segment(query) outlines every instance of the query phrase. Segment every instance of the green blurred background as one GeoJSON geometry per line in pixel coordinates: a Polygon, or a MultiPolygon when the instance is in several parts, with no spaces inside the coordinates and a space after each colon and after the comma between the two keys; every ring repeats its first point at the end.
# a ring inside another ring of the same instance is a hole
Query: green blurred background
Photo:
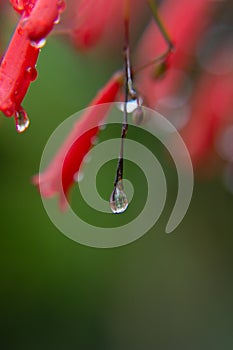
{"type": "Polygon", "coordinates": [[[219,177],[195,182],[193,199],[187,215],[179,227],[170,236],[164,233],[166,222],[176,194],[176,178],[169,162],[164,162],[164,171],[169,174],[169,195],[167,209],[154,228],[139,240],[127,246],[113,249],[95,249],[80,245],[70,240],[58,231],[50,221],[44,209],[38,192],[30,183],[30,177],[38,171],[42,151],[51,133],[64,119],[87,105],[96,92],[107,80],[119,63],[114,61],[95,60],[78,54],[63,42],[50,37],[47,46],[42,50],[38,64],[39,78],[32,85],[24,105],[31,119],[30,129],[22,135],[16,134],[13,120],[0,117],[1,198],[0,209],[1,216],[0,229],[1,307],[0,311],[1,331],[0,343],[1,349],[102,349],[121,350],[135,349],[199,349],[233,349],[233,283],[232,279],[233,265],[233,220],[232,211],[233,197],[224,188],[219,177]]]}

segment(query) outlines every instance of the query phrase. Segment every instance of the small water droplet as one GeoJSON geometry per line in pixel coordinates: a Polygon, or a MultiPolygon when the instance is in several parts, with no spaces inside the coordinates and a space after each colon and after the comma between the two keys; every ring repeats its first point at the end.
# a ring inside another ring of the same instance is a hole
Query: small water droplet
{"type": "Polygon", "coordinates": [[[121,179],[117,184],[115,189],[113,191],[110,198],[110,207],[113,213],[118,214],[122,213],[126,210],[128,206],[128,202],[124,189],[123,184],[121,179]]]}
{"type": "Polygon", "coordinates": [[[54,21],[54,23],[55,25],[60,23],[60,13],[58,16],[54,21]]]}
{"type": "Polygon", "coordinates": [[[29,67],[26,69],[26,73],[30,80],[33,81],[37,78],[37,71],[35,67],[29,67]]]}
{"type": "MultiPolygon", "coordinates": [[[[127,102],[127,113],[133,113],[138,106],[138,101],[140,106],[141,105],[143,101],[142,97],[139,97],[139,100],[136,99],[132,99],[127,102]]],[[[124,102],[120,102],[122,103],[117,103],[117,108],[121,110],[123,113],[124,111],[124,102]]]]}
{"type": "Polygon", "coordinates": [[[23,34],[23,30],[20,26],[18,29],[18,34],[21,35],[23,34]]]}
{"type": "Polygon", "coordinates": [[[129,94],[133,100],[137,99],[137,93],[135,89],[131,87],[131,84],[129,87],[129,94]]]}
{"type": "Polygon", "coordinates": [[[45,46],[46,42],[46,39],[42,38],[44,39],[42,39],[38,41],[32,41],[30,42],[31,46],[36,47],[34,48],[40,49],[45,46]]]}
{"type": "Polygon", "coordinates": [[[132,115],[132,119],[133,121],[136,125],[140,125],[143,121],[144,115],[143,110],[141,106],[139,106],[133,111],[132,115]]]}
{"type": "Polygon", "coordinates": [[[21,133],[25,131],[28,127],[30,123],[29,119],[25,110],[23,109],[21,109],[15,112],[15,114],[16,132],[21,133]]]}

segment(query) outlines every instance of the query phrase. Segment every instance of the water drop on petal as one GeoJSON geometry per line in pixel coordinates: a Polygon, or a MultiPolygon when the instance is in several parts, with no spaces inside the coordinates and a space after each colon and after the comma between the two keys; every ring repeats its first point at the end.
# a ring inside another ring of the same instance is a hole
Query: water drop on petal
{"type": "Polygon", "coordinates": [[[23,34],[23,30],[20,26],[18,29],[19,30],[17,30],[19,35],[22,35],[23,34]]]}
{"type": "Polygon", "coordinates": [[[30,42],[31,46],[35,47],[36,49],[40,49],[45,46],[46,42],[46,39],[42,38],[44,39],[42,39],[38,41],[32,41],[30,42]]]}
{"type": "Polygon", "coordinates": [[[37,71],[35,67],[28,67],[26,70],[26,74],[32,82],[33,81],[37,78],[37,71]]]}
{"type": "Polygon", "coordinates": [[[133,111],[132,115],[132,119],[135,124],[138,125],[142,124],[144,116],[143,110],[141,106],[139,106],[133,111]]]}
{"type": "Polygon", "coordinates": [[[126,210],[128,206],[128,202],[124,189],[123,184],[121,179],[117,184],[111,195],[110,200],[110,207],[113,213],[118,214],[122,213],[126,210]]]}
{"type": "Polygon", "coordinates": [[[57,18],[54,20],[54,24],[59,24],[60,22],[60,13],[57,18]]]}
{"type": "Polygon", "coordinates": [[[23,109],[21,109],[15,112],[15,114],[16,132],[21,133],[25,131],[28,127],[30,123],[29,119],[25,110],[23,109]]]}

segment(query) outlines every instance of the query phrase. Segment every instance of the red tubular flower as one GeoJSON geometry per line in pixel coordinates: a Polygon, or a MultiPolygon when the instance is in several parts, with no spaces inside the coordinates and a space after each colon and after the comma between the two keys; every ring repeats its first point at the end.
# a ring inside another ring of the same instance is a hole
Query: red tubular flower
{"type": "Polygon", "coordinates": [[[105,0],[98,0],[94,2],[90,5],[90,2],[84,0],[80,0],[75,7],[75,20],[73,25],[72,36],[74,42],[79,48],[84,49],[94,46],[101,36],[102,35],[110,14],[113,3],[111,0],[107,2],[107,4],[105,0]]]}
{"type": "Polygon", "coordinates": [[[79,120],[75,124],[71,132],[50,164],[45,171],[41,174],[34,176],[33,181],[34,184],[38,186],[43,197],[50,197],[58,193],[60,197],[60,203],[61,209],[64,209],[67,203],[66,195],[74,182],[74,176],[80,169],[83,159],[90,149],[92,145],[92,141],[99,131],[98,125],[105,119],[109,108],[109,103],[114,101],[123,83],[122,73],[116,73],[104,87],[99,92],[89,106],[105,104],[101,110],[93,108],[87,110],[79,120]]]}
{"type": "Polygon", "coordinates": [[[216,139],[222,127],[227,124],[230,116],[233,112],[233,72],[227,76],[210,75],[206,73],[201,80],[196,89],[196,93],[192,102],[192,114],[190,122],[187,125],[182,132],[182,135],[195,165],[199,164],[207,160],[207,159],[213,151],[213,147],[216,139]]]}
{"type": "MultiPolygon", "coordinates": [[[[84,0],[71,0],[70,10],[69,19],[69,25],[71,28],[70,34],[75,45],[82,50],[88,50],[97,45],[102,43],[109,50],[110,47],[115,47],[120,42],[122,46],[124,33],[123,18],[125,0],[96,0],[91,2],[84,0]]],[[[143,15],[147,8],[146,1],[138,0],[129,0],[131,4],[130,8],[132,32],[135,33],[140,26],[140,22],[143,18],[143,15]]]]}
{"type": "Polygon", "coordinates": [[[52,29],[57,20],[59,20],[59,16],[60,12],[64,10],[65,6],[64,1],[52,0],[37,0],[28,18],[26,18],[22,24],[23,25],[23,29],[27,32],[29,39],[35,42],[38,42],[46,37],[52,29]]]}
{"type": "Polygon", "coordinates": [[[0,110],[7,116],[11,116],[16,113],[21,109],[21,104],[24,97],[32,80],[36,79],[36,72],[35,65],[40,51],[31,45],[26,32],[22,29],[21,25],[24,18],[23,16],[18,25],[12,38],[6,53],[1,63],[0,70],[0,110]]]}
{"type": "Polygon", "coordinates": [[[36,79],[37,74],[35,66],[36,64],[39,52],[39,47],[34,47],[32,40],[41,40],[52,29],[54,22],[62,8],[62,2],[57,0],[46,2],[42,0],[32,1],[21,1],[11,0],[12,4],[16,10],[23,14],[16,29],[6,52],[2,60],[0,68],[0,109],[7,117],[14,115],[16,119],[17,131],[21,132],[27,127],[28,121],[26,117],[26,113],[21,106],[21,104],[31,82],[36,79]],[[49,3],[50,8],[47,7],[49,3]]]}
{"type": "MultiPolygon", "coordinates": [[[[175,1],[171,0],[165,0],[161,6],[159,12],[166,29],[171,34],[175,47],[175,51],[169,56],[169,66],[178,69],[186,69],[189,65],[192,58],[191,56],[203,31],[211,16],[214,6],[207,0],[192,0],[188,1],[184,0],[175,1]]],[[[160,97],[166,96],[174,92],[179,82],[180,77],[178,74],[172,75],[168,73],[163,79],[154,79],[154,67],[153,65],[139,72],[137,79],[137,84],[145,97],[147,102],[150,107],[155,108],[157,102],[160,97]]],[[[141,66],[153,60],[167,50],[167,45],[158,28],[154,20],[146,30],[139,43],[136,54],[137,60],[137,65],[141,66]]]]}

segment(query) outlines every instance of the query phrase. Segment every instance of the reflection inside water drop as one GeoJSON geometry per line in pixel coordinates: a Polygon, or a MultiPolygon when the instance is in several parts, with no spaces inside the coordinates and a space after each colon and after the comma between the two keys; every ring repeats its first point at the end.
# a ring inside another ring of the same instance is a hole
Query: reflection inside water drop
{"type": "Polygon", "coordinates": [[[31,46],[36,47],[34,48],[39,49],[45,46],[46,42],[46,39],[42,39],[38,41],[32,41],[30,42],[31,46]]]}
{"type": "Polygon", "coordinates": [[[128,206],[128,202],[124,189],[123,184],[121,179],[117,184],[112,193],[110,199],[110,207],[113,213],[118,214],[122,213],[126,210],[128,206]]]}
{"type": "Polygon", "coordinates": [[[20,110],[15,112],[15,117],[16,131],[19,133],[21,133],[25,131],[28,127],[30,123],[29,119],[25,110],[24,109],[20,109],[20,110]]]}

